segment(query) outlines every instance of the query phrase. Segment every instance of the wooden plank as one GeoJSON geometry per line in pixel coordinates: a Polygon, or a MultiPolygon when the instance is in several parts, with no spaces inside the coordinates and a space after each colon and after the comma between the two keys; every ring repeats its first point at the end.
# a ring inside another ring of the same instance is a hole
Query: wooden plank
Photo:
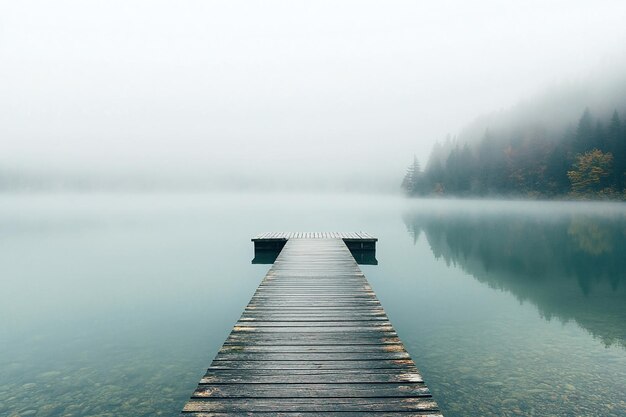
{"type": "Polygon", "coordinates": [[[403,372],[399,373],[396,369],[374,369],[367,372],[363,369],[353,370],[339,369],[341,370],[320,370],[312,371],[303,369],[303,373],[293,373],[296,371],[275,370],[275,373],[263,373],[259,370],[242,370],[239,372],[230,371],[226,370],[222,371],[213,371],[211,375],[206,375],[200,380],[200,384],[233,384],[237,383],[254,384],[262,384],[275,383],[282,384],[305,383],[311,384],[342,383],[390,383],[413,382],[424,382],[419,373],[403,372]]]}
{"type": "Polygon", "coordinates": [[[355,291],[351,294],[344,294],[335,296],[322,293],[313,294],[297,293],[284,293],[268,291],[261,291],[263,292],[258,292],[251,298],[255,301],[269,302],[274,301],[278,302],[293,301],[301,302],[304,301],[361,301],[378,303],[378,302],[371,292],[355,291]]]}
{"type": "MultiPolygon", "coordinates": [[[[340,346],[334,345],[318,345],[288,346],[278,345],[266,346],[250,344],[228,345],[223,345],[219,352],[236,352],[259,353],[275,352],[294,353],[316,353],[357,352],[361,353],[370,352],[406,352],[403,344],[397,343],[398,344],[378,345],[344,345],[340,346]]],[[[304,356],[300,359],[305,360],[304,356]]],[[[279,360],[288,360],[282,358],[279,360]]]]}
{"type": "Polygon", "coordinates": [[[411,358],[407,352],[382,352],[332,352],[314,353],[304,352],[290,353],[284,352],[268,353],[270,352],[256,353],[228,352],[219,352],[216,357],[216,360],[244,360],[248,361],[255,360],[260,361],[289,360],[334,360],[341,361],[364,360],[382,360],[405,359],[411,358]]]}
{"type": "Polygon", "coordinates": [[[364,369],[368,370],[375,369],[382,369],[413,370],[415,365],[411,359],[406,359],[402,360],[353,361],[347,362],[322,360],[320,361],[307,361],[303,360],[297,361],[284,361],[280,360],[259,362],[260,361],[243,361],[239,360],[231,361],[213,361],[208,370],[243,369],[252,369],[261,370],[266,369],[295,370],[304,369],[319,370],[360,369],[364,369]]]}
{"type": "Polygon", "coordinates": [[[183,415],[201,417],[262,416],[266,417],[377,416],[381,417],[416,416],[442,417],[423,379],[390,322],[384,310],[343,240],[375,239],[363,232],[274,232],[257,236],[258,239],[287,239],[286,243],[205,374],[183,411],[183,415]]]}
{"type": "Polygon", "coordinates": [[[292,317],[299,315],[314,315],[318,317],[322,315],[340,315],[341,317],[345,317],[350,314],[361,317],[368,314],[385,314],[384,310],[377,306],[368,306],[364,308],[358,308],[336,307],[330,308],[308,307],[301,307],[267,308],[262,307],[254,308],[248,308],[241,314],[250,316],[268,314],[280,314],[292,317]]]}
{"type": "Polygon", "coordinates": [[[278,344],[285,345],[322,345],[326,344],[333,345],[376,344],[392,344],[396,343],[400,340],[395,332],[387,334],[372,334],[362,335],[350,334],[350,340],[346,339],[345,334],[341,333],[281,333],[268,334],[266,333],[241,333],[229,335],[225,343],[233,343],[237,344],[244,343],[251,343],[269,345],[274,345],[278,344]]]}
{"type": "Polygon", "coordinates": [[[442,413],[430,411],[419,411],[402,412],[377,412],[369,411],[365,412],[361,411],[353,412],[308,412],[305,414],[298,412],[264,412],[260,413],[240,412],[204,412],[184,411],[182,415],[188,417],[248,417],[252,416],[267,417],[366,417],[370,416],[377,417],[443,417],[442,413]]]}
{"type": "MultiPolygon", "coordinates": [[[[253,314],[255,315],[246,314],[242,315],[239,320],[241,322],[248,323],[264,321],[263,322],[281,321],[314,322],[338,321],[342,320],[361,321],[387,321],[388,319],[384,313],[379,312],[377,313],[364,313],[360,315],[353,315],[343,316],[339,314],[330,315],[326,314],[314,315],[316,314],[299,314],[295,313],[290,315],[278,314],[253,314]]],[[[248,324],[240,324],[244,326],[248,324]]]]}
{"type": "Polygon", "coordinates": [[[319,327],[323,328],[336,327],[348,327],[352,328],[359,327],[372,327],[378,329],[384,326],[392,328],[388,320],[355,320],[333,321],[282,321],[261,321],[257,320],[253,322],[249,321],[241,321],[236,324],[236,326],[252,326],[256,328],[262,327],[266,328],[275,327],[301,327],[314,328],[319,327]]]}
{"type": "Polygon", "coordinates": [[[394,334],[392,325],[387,325],[375,327],[369,326],[346,326],[326,327],[322,326],[318,327],[305,326],[293,327],[256,327],[253,325],[247,325],[234,327],[232,332],[249,332],[270,334],[283,333],[310,333],[320,335],[330,333],[343,333],[345,338],[347,332],[356,337],[358,337],[369,334],[375,336],[384,331],[386,335],[394,334]]]}
{"type": "Polygon", "coordinates": [[[406,397],[430,397],[430,393],[427,387],[422,383],[409,383],[387,384],[372,383],[372,384],[261,384],[254,385],[246,384],[222,385],[201,385],[192,393],[192,398],[295,398],[351,398],[355,396],[363,398],[406,397]]]}
{"type": "Polygon", "coordinates": [[[229,411],[240,412],[270,412],[278,410],[284,412],[312,412],[341,411],[345,412],[366,411],[383,411],[387,412],[398,411],[413,411],[418,410],[437,411],[437,404],[429,398],[415,397],[406,398],[365,398],[361,397],[343,398],[335,398],[331,401],[325,398],[284,398],[242,399],[238,398],[192,399],[185,406],[184,411],[221,412],[229,411]]]}

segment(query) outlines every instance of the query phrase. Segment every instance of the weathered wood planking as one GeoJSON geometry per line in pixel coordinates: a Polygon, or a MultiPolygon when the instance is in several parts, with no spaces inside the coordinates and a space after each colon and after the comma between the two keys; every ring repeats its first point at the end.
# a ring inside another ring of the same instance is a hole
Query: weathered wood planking
{"type": "MultiPolygon", "coordinates": [[[[376,416],[380,417],[421,416],[442,417],[413,361],[401,342],[377,298],[344,242],[348,233],[284,233],[258,235],[259,239],[286,239],[286,243],[182,412],[184,416],[205,417],[260,416],[267,417],[376,416]]],[[[375,239],[369,235],[357,233],[367,239],[375,239]]]]}
{"type": "Polygon", "coordinates": [[[365,232],[272,232],[270,233],[262,233],[252,238],[253,241],[257,240],[274,239],[318,239],[318,238],[325,239],[343,239],[366,240],[370,240],[377,241],[377,238],[365,232]]]}

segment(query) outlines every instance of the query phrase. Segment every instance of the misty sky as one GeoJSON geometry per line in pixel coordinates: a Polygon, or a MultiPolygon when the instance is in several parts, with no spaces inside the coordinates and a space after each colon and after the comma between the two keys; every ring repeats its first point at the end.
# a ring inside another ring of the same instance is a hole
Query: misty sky
{"type": "Polygon", "coordinates": [[[330,177],[355,176],[366,182],[371,175],[391,178],[400,177],[415,152],[424,164],[434,141],[458,131],[480,114],[504,108],[555,84],[583,79],[591,73],[624,60],[626,41],[626,1],[564,1],[270,1],[0,1],[0,166],[73,172],[137,172],[219,178],[253,174],[280,184],[278,173],[290,172],[287,179],[305,175],[308,181],[328,181],[330,177]]]}

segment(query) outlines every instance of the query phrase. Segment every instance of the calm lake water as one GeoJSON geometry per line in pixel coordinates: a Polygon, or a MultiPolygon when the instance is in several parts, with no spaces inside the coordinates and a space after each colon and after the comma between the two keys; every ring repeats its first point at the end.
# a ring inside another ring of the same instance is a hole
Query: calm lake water
{"type": "Polygon", "coordinates": [[[251,235],[267,231],[366,231],[379,236],[378,266],[361,266],[446,416],[626,416],[626,204],[594,203],[414,201],[383,196],[121,195],[0,195],[0,416],[130,416],[175,415],[184,404],[264,275],[269,265],[252,265],[251,235]]]}

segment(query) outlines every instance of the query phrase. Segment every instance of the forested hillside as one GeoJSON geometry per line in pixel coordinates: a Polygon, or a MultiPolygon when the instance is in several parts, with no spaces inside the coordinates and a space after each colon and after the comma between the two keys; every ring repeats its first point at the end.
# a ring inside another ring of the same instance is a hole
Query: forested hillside
{"type": "MultiPolygon", "coordinates": [[[[425,169],[421,168],[416,158],[408,169],[402,184],[404,191],[409,195],[494,196],[542,197],[607,198],[622,199],[626,194],[626,126],[624,109],[616,104],[610,112],[605,108],[596,115],[591,108],[585,109],[582,113],[568,121],[561,105],[567,105],[566,97],[543,105],[533,114],[528,111],[534,103],[527,104],[524,108],[496,115],[476,123],[457,138],[449,138],[442,144],[436,144],[425,169]],[[555,114],[555,122],[550,122],[550,113],[555,114]]],[[[619,98],[610,101],[618,104],[619,98]]]]}

